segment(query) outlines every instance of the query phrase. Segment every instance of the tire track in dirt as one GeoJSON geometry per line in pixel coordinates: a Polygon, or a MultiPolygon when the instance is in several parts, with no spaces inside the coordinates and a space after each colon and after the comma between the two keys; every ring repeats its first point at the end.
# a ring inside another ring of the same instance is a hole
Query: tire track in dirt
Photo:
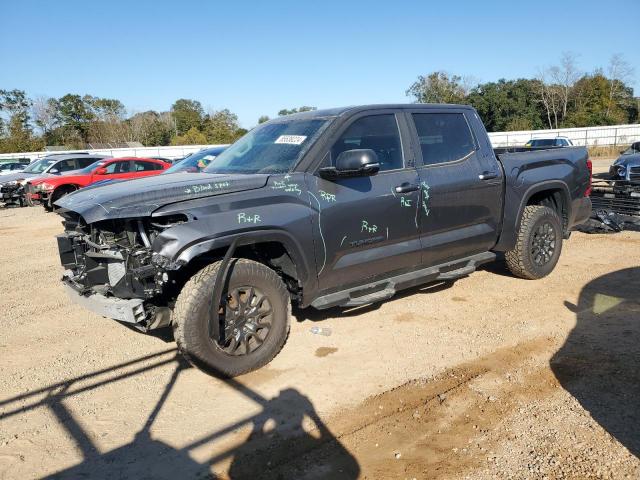
{"type": "MultiPolygon", "coordinates": [[[[489,435],[493,428],[512,413],[521,398],[543,398],[560,387],[548,366],[548,359],[557,346],[557,340],[544,337],[499,350],[476,361],[465,363],[447,370],[433,379],[414,380],[370,398],[354,409],[345,411],[326,420],[325,425],[332,431],[335,438],[318,447],[316,443],[299,442],[293,450],[291,439],[282,440],[283,450],[278,447],[279,439],[270,438],[270,442],[257,441],[251,448],[251,454],[240,462],[251,466],[251,472],[262,471],[265,478],[354,478],[346,457],[340,453],[346,449],[359,461],[361,478],[450,478],[485,464],[487,455],[500,438],[489,435]],[[318,471],[314,465],[332,465],[333,471],[318,471]]],[[[315,428],[310,428],[306,433],[313,436],[315,428]]]]}

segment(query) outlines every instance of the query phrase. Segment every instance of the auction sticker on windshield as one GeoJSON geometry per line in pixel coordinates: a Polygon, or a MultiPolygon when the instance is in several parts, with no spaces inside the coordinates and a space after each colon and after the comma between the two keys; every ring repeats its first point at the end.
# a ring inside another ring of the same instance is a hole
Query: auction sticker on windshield
{"type": "Polygon", "coordinates": [[[281,144],[300,145],[306,140],[307,136],[299,135],[282,135],[276,139],[275,144],[281,144]]]}

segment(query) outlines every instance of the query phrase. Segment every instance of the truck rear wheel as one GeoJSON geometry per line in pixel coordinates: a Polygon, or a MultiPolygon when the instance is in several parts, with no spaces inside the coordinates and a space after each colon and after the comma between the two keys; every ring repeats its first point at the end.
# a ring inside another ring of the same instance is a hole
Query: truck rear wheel
{"type": "Polygon", "coordinates": [[[208,265],[192,277],[184,286],[176,301],[173,316],[174,335],[179,349],[191,364],[199,368],[217,375],[232,377],[260,368],[270,362],[281,350],[288,336],[290,325],[290,301],[288,291],[279,276],[270,268],[257,262],[244,259],[232,259],[220,306],[212,310],[212,297],[214,285],[221,261],[208,265]],[[212,321],[220,321],[220,338],[216,340],[210,333],[212,321]]]}
{"type": "Polygon", "coordinates": [[[521,220],[515,248],[505,254],[506,264],[510,271],[516,276],[527,279],[539,279],[551,273],[558,261],[562,247],[563,234],[561,221],[557,213],[549,207],[532,205],[525,207],[521,220]]]}

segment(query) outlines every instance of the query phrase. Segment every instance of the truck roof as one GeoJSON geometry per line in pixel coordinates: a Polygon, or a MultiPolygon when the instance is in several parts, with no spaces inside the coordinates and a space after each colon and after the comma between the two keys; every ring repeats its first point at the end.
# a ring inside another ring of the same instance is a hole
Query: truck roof
{"type": "Polygon", "coordinates": [[[295,119],[336,117],[346,114],[350,114],[373,109],[423,109],[427,110],[432,109],[464,109],[473,110],[472,106],[457,104],[434,104],[413,103],[409,104],[374,104],[362,105],[339,107],[302,112],[284,116],[273,120],[284,119],[295,119]]]}

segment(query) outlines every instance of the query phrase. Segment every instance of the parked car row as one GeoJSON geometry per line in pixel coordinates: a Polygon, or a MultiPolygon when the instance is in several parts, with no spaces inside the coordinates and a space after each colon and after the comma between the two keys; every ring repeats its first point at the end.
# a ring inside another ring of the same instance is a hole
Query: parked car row
{"type": "MultiPolygon", "coordinates": [[[[203,150],[173,162],[163,157],[140,158],[136,157],[124,157],[114,158],[107,156],[84,153],[68,154],[52,154],[28,164],[20,163],[21,168],[14,168],[0,177],[0,201],[7,205],[32,206],[40,204],[50,211],[55,208],[55,202],[63,197],[80,189],[93,185],[128,180],[165,173],[187,172],[199,173],[220,153],[224,150],[224,146],[203,150]]],[[[18,165],[20,162],[10,162],[9,165],[18,165]]]]}

